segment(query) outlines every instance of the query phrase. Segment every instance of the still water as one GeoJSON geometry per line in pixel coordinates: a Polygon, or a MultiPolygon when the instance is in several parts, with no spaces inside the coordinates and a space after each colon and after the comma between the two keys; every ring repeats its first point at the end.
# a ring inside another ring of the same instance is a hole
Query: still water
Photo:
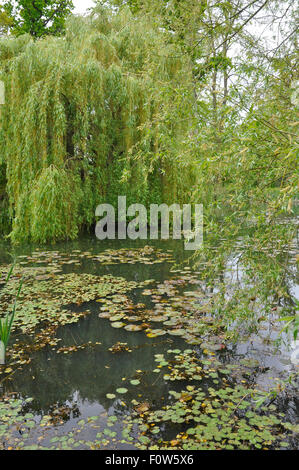
{"type": "MultiPolygon", "coordinates": [[[[90,443],[96,439],[100,429],[112,429],[112,436],[107,435],[107,443],[103,438],[101,448],[135,448],[134,443],[121,443],[122,420],[133,410],[135,398],[153,408],[169,401],[169,391],[175,389],[175,385],[163,380],[154,371],[156,367],[155,354],[165,354],[170,349],[193,349],[200,358],[205,356],[199,345],[186,343],[184,339],[168,335],[149,337],[142,331],[130,332],[120,328],[112,328],[109,319],[99,318],[99,302],[89,301],[82,304],[64,306],[74,312],[85,311],[89,313],[76,323],[58,327],[56,334],[61,349],[75,347],[74,353],[57,353],[57,348],[47,346],[33,353],[31,362],[14,373],[11,378],[0,383],[0,392],[2,396],[16,397],[22,400],[31,397],[32,401],[23,405],[22,414],[31,413],[37,429],[33,426],[29,436],[25,438],[26,444],[49,446],[61,442],[66,434],[76,448],[85,448],[84,442],[90,443]],[[106,396],[135,379],[139,383],[133,387],[128,386],[126,395],[111,400],[106,396]],[[127,348],[119,352],[111,350],[119,342],[127,348]],[[108,424],[111,417],[115,418],[108,424]]],[[[92,257],[107,250],[132,249],[143,247],[146,243],[141,242],[117,241],[100,242],[93,237],[85,237],[77,241],[36,248],[31,246],[14,249],[13,255],[31,259],[32,253],[47,253],[46,260],[50,253],[58,253],[62,260],[58,263],[63,273],[87,273],[99,276],[108,275],[122,277],[128,281],[140,282],[150,279],[160,283],[173,278],[173,265],[166,260],[161,263],[102,263],[92,257]],[[88,257],[82,256],[75,264],[68,261],[79,253],[90,253],[88,257]]],[[[281,327],[274,312],[272,317],[262,323],[259,331],[250,334],[236,342],[229,343],[225,349],[214,353],[222,364],[237,363],[245,359],[257,364],[252,373],[252,380],[266,390],[273,385],[273,378],[284,378],[295,369],[290,357],[291,351],[284,341],[277,346],[272,341],[278,338],[281,327]]],[[[151,246],[173,254],[177,270],[187,270],[184,264],[191,253],[184,252],[183,245],[177,241],[151,242],[151,246]]],[[[299,400],[295,390],[278,400],[280,408],[291,422],[296,424],[299,414],[299,400]]],[[[236,265],[237,255],[228,260],[223,276],[232,287],[237,279],[242,284],[242,267],[236,265]]],[[[143,289],[137,288],[127,294],[133,305],[143,304],[145,309],[153,309],[153,297],[143,295],[143,289]]],[[[198,265],[195,272],[198,280],[191,288],[194,292],[200,286],[205,289],[206,297],[213,296],[214,290],[201,279],[201,269],[198,265]]],[[[3,265],[10,262],[12,249],[3,243],[0,247],[0,260],[3,265]]],[[[31,340],[25,335],[15,332],[10,342],[31,340]]],[[[289,285],[293,295],[298,295],[298,285],[292,280],[289,285]]],[[[16,444],[24,438],[16,432],[14,436],[16,444]]],[[[165,428],[163,438],[173,431],[165,428]]],[[[41,265],[32,259],[32,265],[41,265]]],[[[158,323],[155,328],[164,327],[158,323]]],[[[297,445],[292,443],[290,449],[297,445]]]]}

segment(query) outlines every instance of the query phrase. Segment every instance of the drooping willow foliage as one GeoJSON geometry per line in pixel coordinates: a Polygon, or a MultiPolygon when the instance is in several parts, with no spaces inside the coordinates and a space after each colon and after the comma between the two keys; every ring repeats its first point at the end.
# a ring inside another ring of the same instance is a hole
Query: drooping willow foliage
{"type": "Polygon", "coordinates": [[[167,202],[183,202],[195,183],[192,160],[184,151],[184,143],[188,138],[193,96],[192,91],[191,68],[186,58],[172,45],[166,45],[163,32],[152,29],[149,18],[135,20],[127,10],[115,16],[103,9],[97,9],[87,18],[71,17],[64,37],[49,37],[35,41],[27,35],[16,38],[7,38],[0,41],[0,77],[6,84],[6,104],[1,107],[0,134],[0,231],[10,230],[12,242],[41,242],[75,238],[81,229],[92,227],[95,221],[95,207],[104,202],[116,205],[118,195],[127,195],[128,204],[136,202],[145,204],[167,202]]]}

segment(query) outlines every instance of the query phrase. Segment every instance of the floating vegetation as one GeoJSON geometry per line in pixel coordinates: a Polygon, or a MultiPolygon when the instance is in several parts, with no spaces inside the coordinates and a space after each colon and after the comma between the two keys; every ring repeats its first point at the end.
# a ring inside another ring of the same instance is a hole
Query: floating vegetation
{"type": "MultiPolygon", "coordinates": [[[[74,273],[66,274],[58,274],[47,280],[36,280],[34,274],[34,267],[32,272],[28,269],[19,268],[17,275],[24,275],[24,279],[22,291],[20,295],[20,307],[15,318],[14,327],[19,328],[25,333],[34,328],[43,321],[50,321],[52,325],[61,325],[77,321],[83,314],[73,312],[65,308],[66,306],[77,305],[81,305],[92,300],[102,299],[116,292],[121,293],[129,291],[137,287],[137,283],[109,275],[101,276],[96,276],[89,274],[78,274],[74,273]]],[[[10,282],[2,290],[2,306],[9,303],[18,281],[12,278],[10,282]]]]}
{"type": "Polygon", "coordinates": [[[58,251],[35,251],[30,255],[19,255],[17,259],[19,265],[26,267],[34,267],[36,276],[38,276],[41,281],[43,275],[46,280],[50,274],[56,272],[60,272],[63,266],[80,266],[82,262],[88,260],[92,262],[97,262],[101,265],[130,264],[158,264],[166,262],[172,263],[174,261],[172,251],[165,252],[160,249],[146,246],[145,247],[133,249],[116,249],[118,250],[107,249],[100,253],[95,253],[90,251],[72,250],[69,254],[58,251]]]}
{"type": "Polygon", "coordinates": [[[145,247],[137,249],[129,249],[107,250],[103,253],[92,257],[92,261],[98,261],[102,264],[120,264],[118,263],[133,264],[139,263],[146,264],[159,264],[165,262],[173,262],[173,257],[171,252],[164,252],[160,250],[149,246],[145,246],[145,247]]]}
{"type": "MultiPolygon", "coordinates": [[[[141,331],[143,329],[142,325],[127,324],[124,328],[126,331],[136,332],[137,331],[141,331]]],[[[129,318],[127,316],[127,320],[130,320],[129,318]]],[[[133,320],[131,320],[131,321],[135,321],[133,320]]]]}
{"type": "MultiPolygon", "coordinates": [[[[93,252],[75,250],[69,255],[57,252],[36,252],[25,258],[17,265],[8,285],[1,288],[1,304],[4,310],[11,302],[18,288],[20,277],[24,279],[14,326],[12,346],[8,350],[8,365],[0,368],[0,384],[14,384],[23,368],[25,374],[30,370],[33,382],[40,371],[34,363],[34,358],[45,350],[43,368],[47,371],[46,380],[62,380],[61,387],[83,374],[86,384],[99,380],[98,390],[103,390],[101,401],[105,400],[106,411],[94,416],[80,416],[80,405],[73,399],[53,400],[42,413],[37,412],[35,398],[29,400],[14,392],[0,398],[0,434],[3,448],[24,449],[96,449],[119,448],[162,449],[267,449],[293,446],[299,429],[285,418],[272,397],[268,400],[263,396],[264,405],[257,409],[256,402],[263,392],[255,383],[255,377],[265,370],[256,358],[239,356],[237,363],[232,364],[225,355],[230,351],[230,333],[213,314],[212,301],[208,294],[201,289],[198,273],[188,268],[168,271],[167,279],[157,280],[150,279],[139,282],[108,274],[99,275],[82,272],[81,262],[98,263],[93,252]],[[91,331],[96,333],[92,337],[80,338],[80,326],[93,318],[91,331]],[[61,379],[49,366],[59,358],[62,369],[61,379]],[[112,341],[107,343],[103,330],[111,332],[112,341]],[[63,425],[72,421],[71,431],[65,432],[63,425]],[[87,355],[92,365],[88,371],[85,363],[87,355]],[[64,337],[63,329],[69,329],[69,338],[64,337]],[[143,360],[147,360],[147,368],[142,368],[143,360]],[[74,373],[69,380],[69,366],[74,373]],[[95,357],[100,357],[100,362],[94,362],[95,357]],[[189,343],[189,349],[180,347],[189,343]]],[[[156,256],[169,265],[173,254],[168,251],[164,256],[157,251],[146,249],[131,250],[106,250],[100,262],[136,264],[156,256]]],[[[1,266],[1,274],[4,279],[10,266],[1,266]]]]}
{"type": "Polygon", "coordinates": [[[126,394],[128,391],[128,389],[124,388],[118,388],[116,391],[117,393],[122,394],[126,394]]]}
{"type": "MultiPolygon", "coordinates": [[[[183,287],[197,285],[197,274],[183,270],[169,279],[151,289],[142,290],[142,294],[150,298],[154,306],[152,309],[146,309],[144,304],[135,304],[127,298],[122,298],[121,313],[117,296],[103,300],[101,309],[100,318],[110,319],[114,328],[124,328],[128,331],[136,331],[145,330],[148,337],[153,338],[167,334],[181,337],[190,344],[201,344],[202,349],[212,352],[226,349],[225,339],[228,335],[221,323],[207,315],[207,300],[203,293],[197,291],[182,291],[183,287]],[[136,325],[124,322],[140,322],[136,325]],[[156,323],[161,324],[162,328],[157,328],[156,323]]],[[[154,283],[151,279],[148,283],[154,283]]]]}
{"type": "Polygon", "coordinates": [[[241,378],[245,373],[245,368],[237,364],[223,364],[214,357],[202,360],[190,349],[170,349],[164,354],[155,354],[155,360],[165,383],[171,382],[172,386],[167,388],[167,402],[163,404],[164,396],[160,397],[160,403],[153,404],[148,400],[138,400],[134,397],[134,389],[142,385],[142,379],[132,379],[128,381],[129,387],[119,387],[112,393],[107,393],[106,397],[118,411],[116,415],[108,415],[90,416],[85,419],[78,419],[72,430],[67,434],[59,435],[57,425],[61,424],[71,416],[79,416],[75,407],[63,406],[55,406],[36,423],[33,414],[24,410],[32,403],[32,399],[24,400],[12,398],[3,398],[0,402],[0,435],[5,443],[3,448],[32,449],[31,435],[38,436],[35,448],[45,449],[76,448],[103,449],[112,446],[129,445],[133,448],[158,450],[177,449],[181,450],[266,449],[289,447],[289,440],[298,434],[298,426],[289,423],[275,405],[270,402],[260,408],[256,408],[254,401],[257,391],[241,378]],[[92,429],[95,437],[91,440],[83,438],[85,430],[89,435],[92,429]],[[122,397],[129,395],[128,401],[124,402],[122,397]]]}
{"type": "MultiPolygon", "coordinates": [[[[69,324],[76,323],[82,318],[89,314],[89,309],[81,309],[77,308],[91,301],[102,301],[109,297],[112,305],[118,305],[127,298],[122,295],[139,286],[135,281],[128,281],[123,278],[110,275],[99,276],[83,273],[69,273],[65,274],[59,273],[57,268],[52,266],[39,267],[19,265],[15,267],[14,272],[9,281],[1,290],[1,305],[4,312],[9,308],[19,287],[19,279],[23,278],[22,290],[19,296],[19,308],[16,313],[12,330],[31,336],[31,343],[16,340],[12,347],[7,350],[10,367],[24,365],[30,363],[32,353],[46,346],[56,346],[59,340],[55,336],[58,327],[69,324]]],[[[68,350],[60,348],[58,352],[67,354],[86,346],[72,346],[68,350]]],[[[1,274],[5,278],[10,269],[9,266],[1,266],[1,274]]],[[[110,324],[116,328],[123,327],[125,323],[115,321],[110,324]]],[[[115,313],[114,320],[122,318],[123,315],[115,313]]],[[[0,366],[0,376],[4,369],[0,366]]]]}
{"type": "Polygon", "coordinates": [[[81,345],[75,345],[67,347],[62,347],[57,349],[56,353],[70,354],[77,351],[86,349],[87,348],[93,348],[102,344],[99,342],[94,343],[90,342],[89,342],[81,345]]]}
{"type": "Polygon", "coordinates": [[[125,326],[125,323],[121,322],[112,322],[111,325],[113,328],[123,328],[121,327],[125,326]]]}
{"type": "Polygon", "coordinates": [[[199,360],[191,350],[180,351],[176,350],[169,350],[170,361],[160,354],[155,356],[160,368],[166,368],[167,372],[164,376],[164,380],[170,380],[175,385],[178,381],[183,383],[182,389],[168,390],[172,403],[157,409],[151,409],[148,403],[138,405],[132,415],[132,423],[136,424],[142,432],[137,446],[141,448],[158,449],[208,450],[232,449],[270,449],[274,447],[288,447],[287,438],[291,433],[298,433],[298,427],[284,421],[284,414],[277,412],[277,407],[271,403],[260,410],[256,409],[253,398],[256,394],[256,390],[243,383],[232,382],[231,375],[233,370],[239,369],[239,365],[228,365],[224,369],[223,364],[213,358],[209,360],[199,360]],[[169,440],[165,440],[161,436],[162,427],[165,436],[165,427],[168,427],[169,440]],[[157,439],[153,440],[153,435],[157,435],[157,439]],[[184,431],[176,432],[183,427],[184,431]]]}
{"type": "Polygon", "coordinates": [[[113,399],[116,398],[116,395],[114,394],[108,393],[107,395],[106,393],[106,397],[109,399],[113,399]]]}
{"type": "Polygon", "coordinates": [[[132,385],[139,385],[140,383],[141,382],[137,379],[133,379],[135,380],[131,380],[130,383],[132,385]]]}
{"type": "Polygon", "coordinates": [[[127,352],[131,352],[133,351],[129,348],[127,343],[118,342],[110,348],[109,349],[112,353],[127,352]]]}

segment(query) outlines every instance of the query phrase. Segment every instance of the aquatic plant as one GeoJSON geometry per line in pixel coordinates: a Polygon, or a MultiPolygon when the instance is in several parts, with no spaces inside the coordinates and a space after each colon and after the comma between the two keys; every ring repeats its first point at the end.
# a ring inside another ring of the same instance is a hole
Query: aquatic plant
{"type": "Polygon", "coordinates": [[[157,368],[153,372],[159,373],[175,389],[167,391],[171,399],[167,404],[161,401],[161,407],[136,407],[130,420],[138,426],[141,433],[137,446],[142,449],[180,449],[188,450],[255,449],[286,448],[290,446],[289,436],[298,433],[297,426],[285,421],[285,415],[279,411],[277,406],[272,403],[273,395],[267,406],[256,408],[256,402],[257,390],[251,386],[249,381],[243,379],[245,370],[242,365],[232,364],[224,365],[214,357],[201,359],[191,350],[177,350],[167,350],[167,356],[163,354],[156,354],[155,359],[158,364],[157,368]],[[165,432],[167,428],[169,438],[165,440],[165,432]]]}
{"type": "MultiPolygon", "coordinates": [[[[4,319],[0,319],[0,365],[5,365],[5,358],[6,350],[10,337],[12,326],[14,319],[16,311],[17,301],[22,287],[23,279],[20,282],[11,313],[6,315],[4,319]]],[[[5,281],[7,283],[11,276],[15,265],[12,265],[9,271],[5,281]]]]}

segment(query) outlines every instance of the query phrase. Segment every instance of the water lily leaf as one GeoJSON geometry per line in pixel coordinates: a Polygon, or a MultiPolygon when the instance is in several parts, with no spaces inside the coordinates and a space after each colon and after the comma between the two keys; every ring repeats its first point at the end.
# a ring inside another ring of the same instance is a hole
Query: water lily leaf
{"type": "Polygon", "coordinates": [[[150,439],[146,436],[142,436],[144,435],[141,436],[138,438],[141,443],[145,444],[145,445],[150,443],[150,439]]]}
{"type": "Polygon", "coordinates": [[[108,312],[103,312],[99,314],[98,317],[104,319],[109,319],[110,317],[110,313],[108,312]]]}
{"type": "Polygon", "coordinates": [[[116,322],[122,319],[125,315],[126,314],[121,314],[121,313],[110,317],[110,321],[115,322],[116,322]]]}
{"type": "Polygon", "coordinates": [[[146,335],[151,338],[154,337],[161,336],[166,334],[166,331],[161,329],[156,329],[152,330],[146,335]]]}
{"type": "Polygon", "coordinates": [[[168,316],[164,315],[155,315],[157,316],[152,316],[148,318],[149,321],[154,322],[165,322],[163,321],[168,320],[168,316]]]}
{"type": "Polygon", "coordinates": [[[135,380],[131,380],[130,383],[133,385],[139,385],[140,383],[141,382],[137,379],[133,379],[135,380]]]}
{"type": "Polygon", "coordinates": [[[221,344],[205,343],[201,343],[200,348],[204,350],[213,351],[218,351],[224,348],[223,347],[221,344]]]}
{"type": "Polygon", "coordinates": [[[140,414],[144,413],[149,410],[149,404],[146,402],[145,402],[141,404],[136,408],[136,411],[140,414]]]}
{"type": "Polygon", "coordinates": [[[167,326],[176,326],[179,322],[180,321],[176,319],[173,319],[165,321],[162,323],[167,326]]]}
{"type": "Polygon", "coordinates": [[[123,328],[121,327],[125,326],[125,323],[121,322],[112,322],[111,325],[113,328],[123,328]]]}
{"type": "Polygon", "coordinates": [[[183,336],[186,332],[186,330],[182,329],[175,329],[173,330],[168,330],[168,333],[171,335],[179,336],[183,336]]]}
{"type": "Polygon", "coordinates": [[[128,331],[133,331],[133,332],[142,330],[144,328],[140,325],[129,325],[131,324],[127,325],[123,328],[128,331]]]}
{"type": "Polygon", "coordinates": [[[128,389],[124,388],[118,388],[116,391],[117,393],[122,394],[126,394],[128,391],[128,389]]]}

